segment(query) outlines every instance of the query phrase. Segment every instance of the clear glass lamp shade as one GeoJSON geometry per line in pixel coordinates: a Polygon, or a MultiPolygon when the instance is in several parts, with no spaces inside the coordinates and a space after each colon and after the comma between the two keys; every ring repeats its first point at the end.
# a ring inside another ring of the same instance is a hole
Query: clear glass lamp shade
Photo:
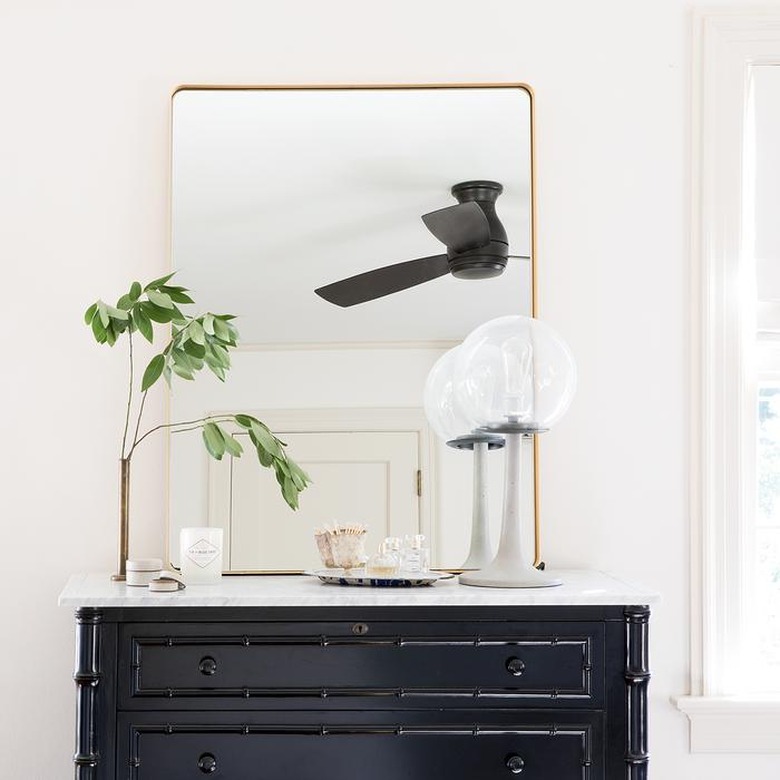
{"type": "Polygon", "coordinates": [[[450,403],[478,427],[494,428],[509,423],[518,423],[529,430],[548,430],[568,409],[576,388],[576,366],[570,349],[559,335],[547,324],[537,319],[519,315],[496,318],[476,328],[457,349],[451,383],[456,397],[450,403]]]}
{"type": "Polygon", "coordinates": [[[423,397],[425,414],[431,426],[437,435],[446,442],[471,433],[477,424],[465,415],[457,398],[454,382],[454,375],[459,347],[455,347],[440,357],[429,372],[425,385],[423,397]]]}

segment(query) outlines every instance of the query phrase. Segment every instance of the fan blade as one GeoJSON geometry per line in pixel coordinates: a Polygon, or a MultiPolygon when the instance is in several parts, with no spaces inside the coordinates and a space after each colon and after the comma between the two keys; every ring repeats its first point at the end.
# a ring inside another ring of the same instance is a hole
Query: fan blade
{"type": "Polygon", "coordinates": [[[315,293],[331,303],[345,307],[373,300],[409,288],[445,275],[449,270],[447,255],[435,255],[387,266],[350,277],[316,289],[315,293]]]}
{"type": "Polygon", "coordinates": [[[443,243],[450,250],[457,253],[471,249],[475,249],[489,244],[491,239],[488,220],[482,208],[476,202],[467,202],[442,209],[423,215],[422,220],[433,235],[443,243]]]}

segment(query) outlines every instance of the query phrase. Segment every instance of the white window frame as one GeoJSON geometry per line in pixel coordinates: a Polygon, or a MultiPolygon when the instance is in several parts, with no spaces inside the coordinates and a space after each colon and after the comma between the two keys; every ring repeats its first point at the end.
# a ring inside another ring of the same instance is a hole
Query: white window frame
{"type": "Polygon", "coordinates": [[[733,696],[733,677],[740,664],[738,637],[743,623],[745,529],[741,519],[751,512],[755,486],[749,483],[754,465],[745,463],[744,454],[755,441],[755,398],[744,370],[749,340],[755,338],[755,322],[748,322],[740,298],[754,270],[743,267],[742,236],[745,123],[750,67],[780,64],[780,13],[773,9],[762,12],[707,11],[695,14],[693,109],[692,225],[691,458],[691,693],[676,700],[689,719],[691,752],[780,753],[780,693],[770,697],[733,696]]]}

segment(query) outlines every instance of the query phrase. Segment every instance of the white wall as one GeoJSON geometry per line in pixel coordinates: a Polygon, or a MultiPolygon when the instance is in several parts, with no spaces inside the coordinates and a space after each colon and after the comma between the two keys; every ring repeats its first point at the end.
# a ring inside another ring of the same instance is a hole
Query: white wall
{"type": "MultiPolygon", "coordinates": [[[[116,524],[116,465],[125,358],[94,346],[79,318],[93,297],[119,294],[130,277],[149,278],[167,264],[168,95],[180,83],[528,81],[537,92],[542,314],[566,336],[577,356],[582,384],[572,410],[543,446],[546,558],[553,564],[601,567],[655,586],[665,594],[652,623],[651,770],[658,780],[724,779],[735,775],[766,780],[780,773],[778,757],[688,756],[686,720],[668,702],[670,695],[686,691],[688,655],[687,387],[690,74],[691,8],[680,0],[563,2],[520,0],[398,0],[382,7],[357,0],[276,3],[245,0],[108,3],[102,1],[6,0],[0,5],[0,251],[3,291],[2,525],[5,553],[0,564],[3,622],[0,656],[0,745],[4,776],[51,780],[70,776],[73,718],[71,615],[55,606],[57,592],[71,570],[107,570],[113,566],[116,524]]],[[[163,443],[158,442],[137,459],[133,552],[146,553],[163,549],[163,443]]]]}

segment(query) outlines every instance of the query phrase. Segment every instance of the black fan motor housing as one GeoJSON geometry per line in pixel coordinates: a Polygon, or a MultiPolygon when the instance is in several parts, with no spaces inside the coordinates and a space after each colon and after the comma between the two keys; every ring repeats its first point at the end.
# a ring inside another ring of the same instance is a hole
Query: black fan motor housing
{"type": "Polygon", "coordinates": [[[491,239],[489,244],[477,248],[464,250],[457,253],[448,250],[448,260],[451,274],[457,278],[473,280],[491,278],[501,275],[506,267],[508,255],[508,240],[506,232],[496,213],[495,204],[498,197],[503,191],[503,186],[497,182],[485,180],[477,180],[459,183],[453,186],[451,192],[459,203],[476,202],[484,212],[488,221],[491,239]]]}

